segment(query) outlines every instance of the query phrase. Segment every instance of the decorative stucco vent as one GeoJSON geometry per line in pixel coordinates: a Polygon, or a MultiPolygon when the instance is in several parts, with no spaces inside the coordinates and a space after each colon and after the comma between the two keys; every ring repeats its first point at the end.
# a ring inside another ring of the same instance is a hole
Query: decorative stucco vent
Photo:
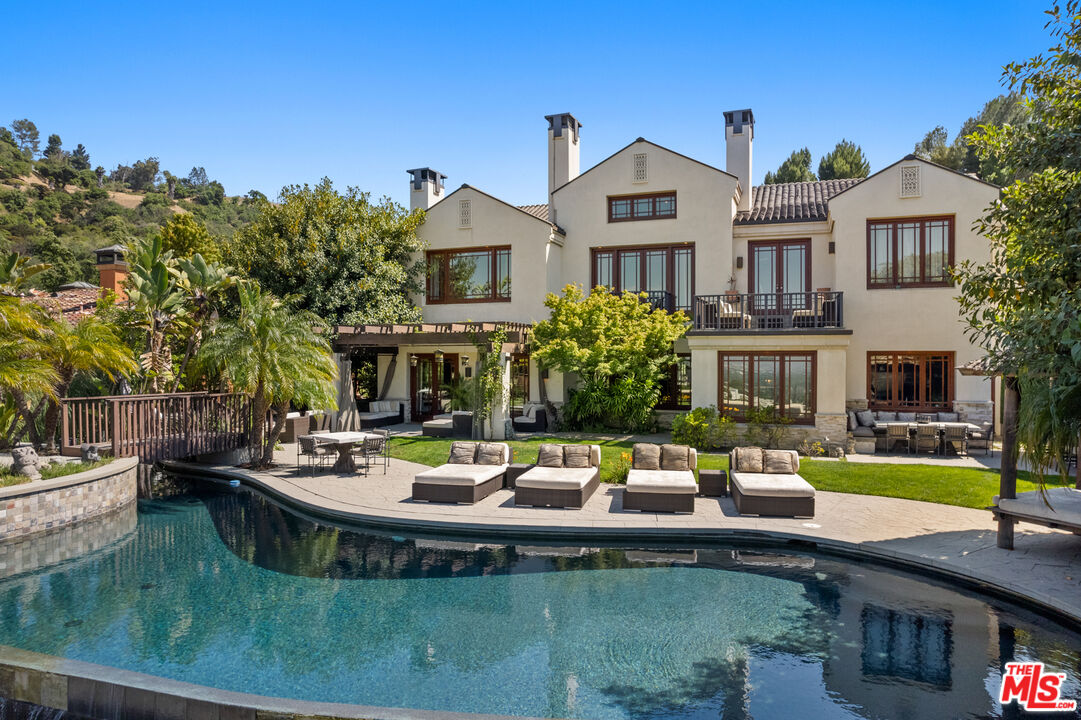
{"type": "Polygon", "coordinates": [[[901,198],[921,197],[920,166],[902,166],[900,169],[900,190],[899,194],[901,198]]]}
{"type": "Polygon", "coordinates": [[[647,153],[634,154],[633,162],[632,183],[645,183],[648,179],[647,153]]]}
{"type": "Polygon", "coordinates": [[[471,227],[471,200],[467,199],[461,199],[459,202],[459,228],[467,228],[471,227]]]}

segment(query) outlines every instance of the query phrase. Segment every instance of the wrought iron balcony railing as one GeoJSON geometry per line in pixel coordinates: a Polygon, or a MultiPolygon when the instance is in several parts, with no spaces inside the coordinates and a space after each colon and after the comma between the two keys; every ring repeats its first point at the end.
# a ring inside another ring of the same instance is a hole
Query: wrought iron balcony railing
{"type": "Polygon", "coordinates": [[[693,331],[713,332],[726,331],[785,330],[843,328],[843,292],[812,291],[796,293],[769,293],[706,295],[695,295],[693,303],[693,331]]]}

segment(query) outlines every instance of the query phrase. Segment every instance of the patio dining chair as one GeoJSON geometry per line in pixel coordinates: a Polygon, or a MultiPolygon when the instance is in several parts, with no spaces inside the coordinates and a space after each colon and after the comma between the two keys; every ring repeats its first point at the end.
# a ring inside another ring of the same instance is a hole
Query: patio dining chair
{"type": "Polygon", "coordinates": [[[943,440],[943,452],[947,446],[953,446],[958,455],[968,455],[968,449],[967,445],[968,439],[968,428],[964,425],[947,424],[944,429],[943,440]]]}
{"type": "Polygon", "coordinates": [[[333,448],[319,443],[315,437],[308,435],[299,435],[297,439],[297,475],[301,474],[301,458],[305,458],[314,478],[316,466],[320,467],[333,461],[335,453],[333,448]]]}
{"type": "Polygon", "coordinates": [[[890,452],[898,442],[903,444],[906,452],[912,452],[912,447],[908,424],[896,423],[889,423],[886,427],[886,451],[890,452]]]}
{"type": "Polygon", "coordinates": [[[915,452],[918,453],[927,448],[934,452],[938,451],[940,446],[939,433],[937,425],[929,424],[917,424],[915,442],[915,452]]]}
{"type": "Polygon", "coordinates": [[[377,437],[370,437],[354,446],[352,452],[354,456],[363,460],[365,465],[366,474],[373,463],[383,464],[383,471],[385,475],[389,464],[388,443],[389,431],[382,429],[375,429],[370,432],[377,437]]]}

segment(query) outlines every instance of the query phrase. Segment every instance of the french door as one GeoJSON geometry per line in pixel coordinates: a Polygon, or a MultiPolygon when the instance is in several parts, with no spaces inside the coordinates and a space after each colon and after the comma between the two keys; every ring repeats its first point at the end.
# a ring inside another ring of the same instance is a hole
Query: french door
{"type": "Polygon", "coordinates": [[[438,363],[434,354],[419,354],[414,356],[416,363],[410,362],[410,389],[411,415],[413,422],[421,422],[432,419],[436,415],[449,412],[451,386],[459,381],[458,364],[458,354],[443,354],[442,362],[438,363]]]}
{"type": "Polygon", "coordinates": [[[811,273],[810,240],[799,240],[753,241],[749,243],[749,291],[753,294],[752,313],[758,315],[784,315],[796,310],[809,308],[811,273]]]}

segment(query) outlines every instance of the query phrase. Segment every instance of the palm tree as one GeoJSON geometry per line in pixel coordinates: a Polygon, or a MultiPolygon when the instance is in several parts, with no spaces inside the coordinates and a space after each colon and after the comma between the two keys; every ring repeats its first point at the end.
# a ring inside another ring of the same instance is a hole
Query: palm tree
{"type": "Polygon", "coordinates": [[[44,437],[50,449],[54,449],[60,408],[57,397],[65,397],[76,376],[81,373],[102,373],[113,383],[121,376],[130,376],[137,372],[139,367],[113,327],[95,316],[91,315],[82,318],[74,325],[62,319],[53,320],[48,323],[48,330],[43,337],[42,357],[56,370],[57,378],[54,388],[55,397],[50,397],[46,408],[44,437]]]}
{"type": "MultiPolygon", "coordinates": [[[[55,370],[42,356],[45,318],[44,313],[38,306],[22,302],[13,296],[0,294],[0,394],[10,396],[23,423],[23,432],[30,434],[31,443],[39,444],[35,421],[38,411],[31,407],[31,398],[52,396],[58,375],[55,370]]],[[[12,443],[17,438],[8,438],[12,443]]]]}
{"type": "Polygon", "coordinates": [[[191,357],[198,350],[206,325],[212,319],[215,304],[235,282],[236,278],[223,266],[217,263],[206,261],[198,252],[191,257],[179,260],[179,287],[187,295],[187,299],[192,308],[188,318],[189,333],[184,356],[179,366],[173,388],[173,393],[178,390],[191,357]]]}
{"type": "Polygon", "coordinates": [[[285,414],[291,401],[330,408],[336,407],[334,382],[338,373],[327,339],[314,330],[322,321],[309,312],[296,311],[272,295],[264,292],[254,283],[239,284],[240,310],[238,318],[222,321],[202,346],[199,355],[203,365],[221,372],[237,391],[249,393],[252,397],[253,428],[250,440],[253,464],[265,467],[273,461],[273,450],[284,423],[285,414]],[[272,407],[276,410],[277,421],[268,435],[265,430],[267,412],[272,407]]]}
{"type": "Polygon", "coordinates": [[[172,361],[171,350],[166,337],[175,322],[184,312],[185,295],[177,286],[175,276],[175,264],[171,252],[164,250],[160,236],[156,236],[146,241],[135,245],[129,255],[130,268],[128,297],[141,319],[140,325],[147,332],[146,349],[140,358],[142,367],[149,380],[151,391],[156,393],[161,389],[160,382],[172,377],[172,361]]]}

